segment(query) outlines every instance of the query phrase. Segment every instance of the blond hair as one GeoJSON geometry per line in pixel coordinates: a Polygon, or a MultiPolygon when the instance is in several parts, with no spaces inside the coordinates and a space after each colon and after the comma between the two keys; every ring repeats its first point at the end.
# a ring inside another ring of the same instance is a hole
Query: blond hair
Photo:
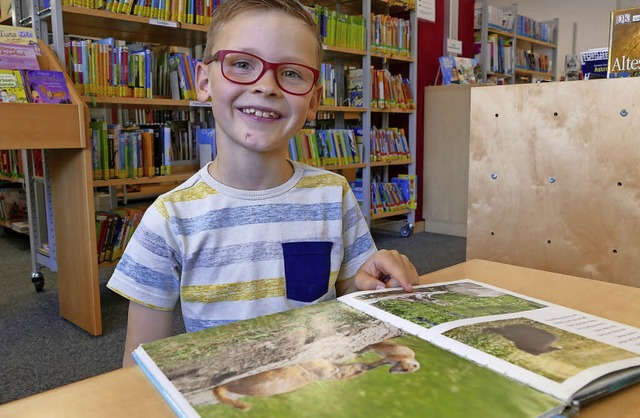
{"type": "Polygon", "coordinates": [[[214,10],[207,34],[207,39],[203,57],[205,61],[215,53],[212,49],[218,35],[226,23],[244,12],[256,10],[273,11],[280,11],[299,20],[311,30],[317,41],[317,46],[318,68],[323,58],[322,39],[317,25],[311,13],[297,0],[230,0],[221,4],[214,10]]]}

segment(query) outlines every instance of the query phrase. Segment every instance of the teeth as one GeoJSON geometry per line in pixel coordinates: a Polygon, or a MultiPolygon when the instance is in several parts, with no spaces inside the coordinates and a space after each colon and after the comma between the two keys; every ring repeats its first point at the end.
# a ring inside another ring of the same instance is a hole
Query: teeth
{"type": "Polygon", "coordinates": [[[242,109],[242,112],[246,114],[253,114],[256,116],[264,118],[273,119],[279,119],[280,115],[274,112],[270,112],[258,110],[253,108],[244,108],[246,109],[242,109]]]}

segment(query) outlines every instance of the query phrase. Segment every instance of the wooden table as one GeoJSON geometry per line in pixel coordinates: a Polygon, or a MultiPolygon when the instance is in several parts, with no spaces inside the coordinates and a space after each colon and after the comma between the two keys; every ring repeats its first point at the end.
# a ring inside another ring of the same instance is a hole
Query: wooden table
{"type": "MultiPolygon", "coordinates": [[[[472,260],[421,277],[421,283],[431,283],[468,278],[569,307],[640,328],[640,289],[564,275],[481,260],[472,260]]],[[[175,417],[174,413],[137,366],[117,370],[0,406],[0,417],[123,417],[127,416],[162,417],[175,417]]],[[[582,409],[578,417],[640,417],[640,385],[636,385],[582,409]]]]}

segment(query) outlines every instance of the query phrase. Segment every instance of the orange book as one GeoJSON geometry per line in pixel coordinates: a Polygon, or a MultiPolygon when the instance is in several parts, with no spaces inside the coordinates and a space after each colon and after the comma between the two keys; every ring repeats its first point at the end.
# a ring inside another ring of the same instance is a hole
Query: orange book
{"type": "Polygon", "coordinates": [[[142,176],[145,177],[155,177],[154,154],[154,133],[153,129],[146,129],[141,132],[142,144],[142,167],[143,171],[142,176]]]}

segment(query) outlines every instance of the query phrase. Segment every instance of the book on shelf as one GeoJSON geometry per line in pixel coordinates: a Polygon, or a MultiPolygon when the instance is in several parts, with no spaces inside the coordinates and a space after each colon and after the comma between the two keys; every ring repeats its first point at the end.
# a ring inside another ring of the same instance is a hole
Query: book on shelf
{"type": "Polygon", "coordinates": [[[640,52],[637,47],[640,40],[640,7],[615,10],[611,12],[608,53],[608,69],[607,78],[633,77],[640,76],[640,52]]]}
{"type": "Polygon", "coordinates": [[[39,65],[35,49],[32,45],[0,43],[0,69],[19,70],[25,69],[32,70],[39,70],[39,65]]]}
{"type": "Polygon", "coordinates": [[[0,188],[0,221],[21,221],[28,218],[26,196],[25,191],[13,184],[11,187],[4,187],[0,188]]]}
{"type": "Polygon", "coordinates": [[[594,48],[580,53],[581,71],[582,69],[583,78],[586,80],[592,79],[607,78],[608,56],[608,50],[607,46],[602,48],[594,48]]]}
{"type": "Polygon", "coordinates": [[[640,381],[640,329],[515,293],[469,279],[417,286],[410,294],[398,288],[356,292],[331,301],[143,344],[133,352],[135,360],[156,388],[180,416],[236,416],[249,410],[252,416],[300,416],[300,410],[308,417],[369,417],[375,410],[375,416],[423,416],[426,410],[438,417],[475,415],[519,417],[569,415],[585,404],[640,381]]]}
{"type": "Polygon", "coordinates": [[[34,29],[29,27],[22,27],[6,25],[0,25],[0,43],[9,44],[15,44],[32,47],[38,56],[41,52],[38,43],[36,34],[34,29]]]}
{"type": "Polygon", "coordinates": [[[24,86],[27,91],[30,102],[36,103],[59,104],[70,104],[71,101],[64,74],[60,71],[44,70],[23,70],[24,86]]]}
{"type": "Polygon", "coordinates": [[[11,223],[11,229],[16,232],[24,234],[28,234],[30,230],[30,226],[28,221],[17,221],[11,223]]]}
{"type": "Polygon", "coordinates": [[[346,82],[347,86],[348,102],[349,106],[354,107],[364,107],[364,93],[363,70],[362,68],[351,68],[347,70],[346,82]]]}
{"type": "Polygon", "coordinates": [[[439,58],[440,68],[442,76],[442,85],[455,84],[476,84],[475,69],[478,61],[474,58],[455,57],[443,56],[439,58]]]}
{"type": "Polygon", "coordinates": [[[27,95],[23,81],[22,75],[19,70],[4,69],[0,69],[0,103],[27,103],[28,101],[27,95]]]}

